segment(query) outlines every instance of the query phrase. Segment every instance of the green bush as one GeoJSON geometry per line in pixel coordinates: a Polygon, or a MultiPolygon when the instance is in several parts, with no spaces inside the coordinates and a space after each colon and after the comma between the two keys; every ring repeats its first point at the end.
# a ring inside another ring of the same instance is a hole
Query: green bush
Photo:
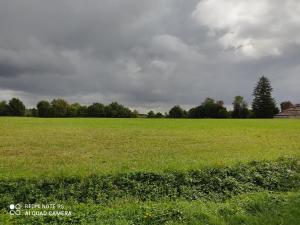
{"type": "Polygon", "coordinates": [[[190,200],[202,199],[217,200],[224,200],[239,194],[257,191],[288,191],[300,188],[299,162],[295,159],[281,159],[273,162],[265,161],[242,164],[231,167],[210,168],[185,172],[172,172],[159,174],[153,173],[142,172],[105,176],[93,175],[86,177],[63,177],[39,179],[30,179],[0,180],[0,209],[6,208],[8,202],[31,203],[46,201],[71,201],[81,203],[92,202],[98,204],[107,204],[118,199],[127,198],[142,201],[150,200],[155,201],[163,199],[172,200],[180,198],[190,200]]]}
{"type": "Polygon", "coordinates": [[[86,177],[63,177],[39,179],[0,179],[0,224],[7,224],[112,224],[144,225],[207,224],[225,225],[240,224],[279,224],[298,225],[300,221],[300,175],[300,165],[298,159],[280,159],[276,161],[253,162],[232,167],[209,168],[185,172],[152,173],[142,172],[105,176],[93,175],[86,177]],[[10,217],[8,213],[8,206],[12,203],[31,204],[35,203],[42,204],[49,203],[64,204],[67,210],[72,212],[72,216],[68,217],[46,216],[16,216],[10,217]],[[288,194],[287,191],[296,191],[288,194]]]}

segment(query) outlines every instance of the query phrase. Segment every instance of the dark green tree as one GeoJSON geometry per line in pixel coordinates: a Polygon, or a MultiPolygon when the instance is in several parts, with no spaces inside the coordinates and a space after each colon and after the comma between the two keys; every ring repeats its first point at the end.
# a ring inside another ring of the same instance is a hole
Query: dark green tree
{"type": "Polygon", "coordinates": [[[0,104],[0,116],[8,116],[10,114],[9,109],[9,107],[7,103],[5,102],[7,101],[1,101],[0,104]]]}
{"type": "Polygon", "coordinates": [[[40,101],[39,103],[38,101],[37,108],[37,113],[39,117],[51,117],[52,115],[52,109],[50,103],[47,101],[40,101]]]}
{"type": "Polygon", "coordinates": [[[105,113],[106,117],[119,118],[128,118],[132,117],[132,113],[133,114],[129,108],[125,107],[122,105],[116,102],[112,102],[112,103],[106,106],[105,109],[105,113]]]}
{"type": "Polygon", "coordinates": [[[148,118],[155,118],[155,115],[154,110],[153,112],[152,110],[148,112],[147,117],[148,118]]]}
{"type": "Polygon", "coordinates": [[[139,112],[137,110],[133,110],[131,113],[131,116],[129,117],[134,118],[138,118],[139,116],[139,112]]]}
{"type": "Polygon", "coordinates": [[[163,118],[164,116],[161,112],[157,112],[159,113],[156,113],[155,117],[158,118],[163,118]]]}
{"type": "Polygon", "coordinates": [[[29,108],[30,114],[30,116],[34,117],[38,117],[38,110],[35,108],[31,108],[30,110],[29,108]]]}
{"type": "Polygon", "coordinates": [[[28,117],[37,117],[38,116],[38,112],[36,108],[28,108],[30,109],[25,109],[25,116],[28,117]]]}
{"type": "Polygon", "coordinates": [[[203,106],[198,106],[194,108],[191,108],[188,112],[188,117],[191,118],[203,118],[203,113],[204,115],[203,110],[204,112],[203,106]]]}
{"type": "Polygon", "coordinates": [[[254,117],[259,118],[273,118],[274,116],[278,111],[277,107],[276,106],[275,101],[272,97],[272,94],[271,94],[273,90],[270,82],[268,78],[262,76],[259,80],[253,92],[254,99],[252,103],[252,108],[254,117]]]}
{"type": "Polygon", "coordinates": [[[242,96],[236,96],[234,100],[233,105],[232,118],[248,118],[250,113],[248,108],[248,104],[247,103],[242,96]]]}
{"type": "Polygon", "coordinates": [[[88,115],[87,110],[88,112],[88,107],[87,106],[83,106],[81,104],[77,111],[77,116],[80,117],[87,117],[88,115]]]}
{"type": "Polygon", "coordinates": [[[22,101],[16,98],[12,98],[9,102],[8,107],[9,105],[9,109],[10,115],[15,116],[24,116],[25,112],[25,107],[22,101]]]}
{"type": "Polygon", "coordinates": [[[184,118],[186,114],[186,112],[178,105],[177,105],[172,108],[171,109],[169,112],[169,117],[172,118],[184,118]]]}
{"type": "Polygon", "coordinates": [[[103,104],[99,103],[93,103],[92,105],[88,106],[87,111],[87,115],[90,117],[105,117],[105,106],[103,104]]]}
{"type": "Polygon", "coordinates": [[[52,110],[53,112],[53,116],[56,117],[67,117],[68,115],[68,108],[70,107],[68,103],[65,100],[61,99],[54,99],[51,103],[52,110]]]}
{"type": "Polygon", "coordinates": [[[80,111],[82,106],[78,103],[74,103],[70,105],[69,106],[67,112],[67,116],[70,117],[81,117],[83,116],[79,114],[81,113],[80,111]]]}
{"type": "Polygon", "coordinates": [[[220,107],[217,112],[217,116],[214,118],[229,118],[229,114],[230,115],[226,108],[224,107],[220,107]]]}
{"type": "Polygon", "coordinates": [[[215,100],[211,98],[206,98],[204,102],[199,106],[196,107],[189,110],[188,115],[189,118],[228,118],[229,116],[229,114],[227,110],[223,105],[224,104],[223,101],[219,101],[215,102],[215,100]]]}
{"type": "Polygon", "coordinates": [[[218,118],[218,112],[221,108],[223,106],[216,104],[214,99],[210,98],[206,98],[204,102],[202,103],[203,111],[203,115],[201,115],[205,118],[218,118]]]}

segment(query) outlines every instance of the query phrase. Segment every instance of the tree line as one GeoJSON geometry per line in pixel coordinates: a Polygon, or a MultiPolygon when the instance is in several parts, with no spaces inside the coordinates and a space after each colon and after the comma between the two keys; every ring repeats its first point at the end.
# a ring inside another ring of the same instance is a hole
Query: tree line
{"type": "MultiPolygon", "coordinates": [[[[233,103],[233,110],[229,111],[222,105],[224,105],[223,101],[216,101],[212,98],[208,98],[200,105],[187,111],[182,109],[179,105],[175,106],[169,111],[169,117],[174,118],[241,118],[272,118],[279,113],[279,109],[276,107],[276,103],[274,99],[271,94],[273,90],[270,82],[268,78],[262,76],[259,80],[253,92],[253,96],[252,109],[249,109],[248,104],[242,96],[235,96],[233,103]]],[[[282,106],[286,106],[286,101],[280,105],[282,106]]]]}
{"type": "MultiPolygon", "coordinates": [[[[171,108],[168,113],[163,114],[159,112],[157,113],[151,111],[145,115],[139,114],[136,110],[132,110],[116,102],[106,105],[99,103],[94,103],[88,106],[82,105],[78,103],[70,104],[65,100],[61,99],[55,99],[50,102],[46,101],[40,101],[34,109],[26,109],[26,108],[22,101],[16,98],[12,98],[8,103],[5,101],[0,102],[0,116],[22,116],[45,117],[97,117],[120,118],[134,118],[138,117],[157,118],[272,118],[279,112],[274,99],[271,94],[273,90],[270,82],[268,78],[262,76],[259,80],[253,92],[253,100],[251,109],[242,96],[235,96],[233,103],[233,110],[229,111],[224,106],[223,101],[216,101],[211,98],[206,98],[204,102],[199,105],[188,110],[184,110],[178,105],[171,108]]],[[[281,109],[284,110],[294,105],[289,101],[281,102],[281,109]]]]}
{"type": "Polygon", "coordinates": [[[88,106],[80,105],[79,103],[69,104],[66,100],[62,99],[55,99],[50,102],[46,101],[42,101],[38,102],[36,108],[30,109],[26,109],[22,101],[16,98],[12,98],[7,104],[5,101],[0,102],[0,116],[22,116],[45,117],[100,117],[123,118],[133,118],[138,116],[138,111],[133,111],[126,107],[116,102],[112,102],[111,104],[107,105],[100,103],[94,103],[88,106]]]}

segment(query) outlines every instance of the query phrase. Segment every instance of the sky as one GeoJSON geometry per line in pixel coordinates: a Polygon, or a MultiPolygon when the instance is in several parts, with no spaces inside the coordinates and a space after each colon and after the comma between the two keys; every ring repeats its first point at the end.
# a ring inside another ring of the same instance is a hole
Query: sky
{"type": "Polygon", "coordinates": [[[207,96],[222,101],[229,106],[237,94],[243,96],[251,104],[253,89],[259,77],[263,75],[270,79],[274,90],[273,95],[278,103],[287,100],[300,104],[300,0],[294,0],[133,0],[53,0],[49,1],[31,0],[0,0],[0,100],[8,100],[12,97],[20,97],[27,106],[35,106],[39,100],[50,100],[54,98],[64,98],[71,102],[86,104],[97,102],[107,103],[117,101],[132,108],[145,112],[149,110],[166,112],[172,105],[180,105],[187,108],[201,104],[207,96]]]}

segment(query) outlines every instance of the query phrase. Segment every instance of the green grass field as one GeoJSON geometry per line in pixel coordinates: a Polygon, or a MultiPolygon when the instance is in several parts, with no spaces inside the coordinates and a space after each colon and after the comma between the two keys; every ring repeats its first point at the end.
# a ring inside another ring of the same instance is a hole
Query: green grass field
{"type": "Polygon", "coordinates": [[[168,225],[189,224],[242,225],[246,224],[295,225],[300,224],[300,120],[219,120],[205,119],[201,120],[145,119],[63,119],[21,118],[1,117],[0,122],[0,224],[89,224],[168,225]],[[62,204],[73,213],[71,217],[35,216],[10,216],[8,206],[12,203],[28,204],[49,202],[62,204]]]}
{"type": "Polygon", "coordinates": [[[199,120],[143,119],[51,119],[29,118],[0,118],[0,177],[25,177],[69,175],[86,175],[94,173],[108,174],[121,172],[138,171],[148,171],[161,172],[171,170],[185,170],[202,168],[209,166],[230,165],[240,162],[265,159],[275,159],[281,156],[300,156],[300,120],[199,120]]]}

